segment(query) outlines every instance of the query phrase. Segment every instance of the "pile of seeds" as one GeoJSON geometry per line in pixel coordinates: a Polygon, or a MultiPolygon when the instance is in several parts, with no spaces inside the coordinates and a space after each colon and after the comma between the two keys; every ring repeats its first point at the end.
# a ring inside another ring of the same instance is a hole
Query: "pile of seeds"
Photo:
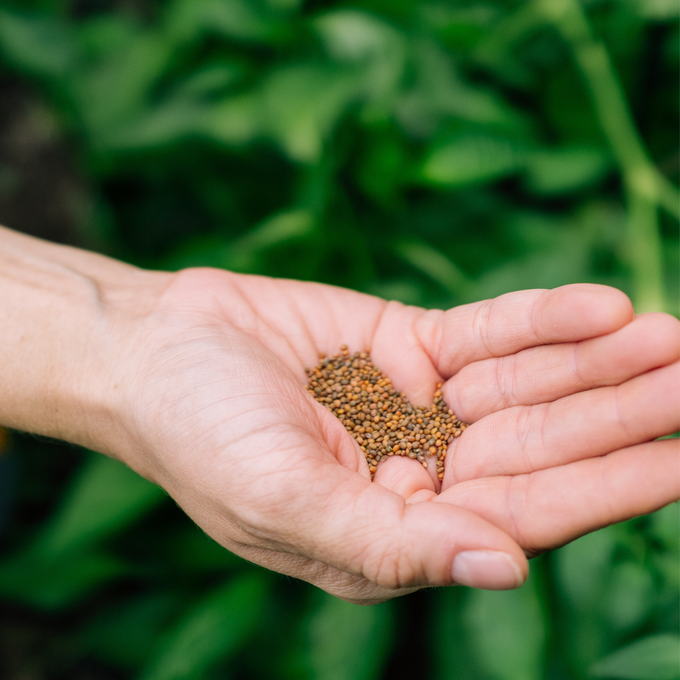
{"type": "Polygon", "coordinates": [[[347,346],[343,345],[340,352],[330,357],[319,355],[320,363],[315,369],[306,369],[309,393],[337,416],[365,453],[372,477],[376,471],[377,464],[392,456],[407,456],[418,461],[427,469],[427,458],[436,458],[437,473],[439,480],[443,478],[447,446],[467,428],[444,403],[441,390],[442,384],[438,383],[433,406],[428,408],[413,406],[404,395],[394,389],[390,380],[373,365],[369,355],[370,349],[350,355],[347,346]]]}

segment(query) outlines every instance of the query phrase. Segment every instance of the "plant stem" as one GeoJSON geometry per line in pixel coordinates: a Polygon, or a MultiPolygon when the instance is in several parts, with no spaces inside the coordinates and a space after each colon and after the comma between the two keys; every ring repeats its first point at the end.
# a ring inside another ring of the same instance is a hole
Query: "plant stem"
{"type": "Polygon", "coordinates": [[[680,220],[680,193],[655,167],[649,157],[635,125],[610,57],[603,43],[596,39],[581,5],[577,0],[538,0],[539,7],[555,26],[570,47],[592,98],[596,115],[621,170],[625,190],[628,213],[628,223],[626,239],[626,254],[632,273],[634,289],[634,301],[637,311],[660,311],[666,307],[663,283],[662,243],[659,230],[657,209],[661,207],[680,220]]]}

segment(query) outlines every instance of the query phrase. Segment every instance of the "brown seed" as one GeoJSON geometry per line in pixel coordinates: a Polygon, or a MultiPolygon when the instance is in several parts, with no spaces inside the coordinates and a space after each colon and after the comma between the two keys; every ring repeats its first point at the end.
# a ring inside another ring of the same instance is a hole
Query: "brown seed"
{"type": "Polygon", "coordinates": [[[330,356],[319,354],[319,364],[313,369],[305,369],[308,379],[307,392],[337,416],[365,453],[371,474],[375,472],[378,463],[393,455],[408,456],[427,467],[426,456],[436,455],[437,470],[443,470],[441,461],[446,457],[446,444],[461,435],[467,424],[460,422],[442,400],[441,384],[437,384],[434,403],[430,408],[414,407],[371,362],[368,348],[363,352],[350,353],[346,345],[341,345],[340,352],[330,356]]]}

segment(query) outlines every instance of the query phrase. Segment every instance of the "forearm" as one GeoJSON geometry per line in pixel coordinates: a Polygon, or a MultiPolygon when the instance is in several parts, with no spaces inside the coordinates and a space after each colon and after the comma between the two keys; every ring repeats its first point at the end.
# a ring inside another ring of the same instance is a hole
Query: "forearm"
{"type": "Polygon", "coordinates": [[[61,439],[116,455],[115,446],[118,425],[115,421],[116,382],[115,363],[123,348],[115,346],[121,327],[134,323],[135,315],[151,303],[143,290],[161,285],[156,275],[96,254],[44,242],[0,227],[0,411],[0,425],[61,439]]]}

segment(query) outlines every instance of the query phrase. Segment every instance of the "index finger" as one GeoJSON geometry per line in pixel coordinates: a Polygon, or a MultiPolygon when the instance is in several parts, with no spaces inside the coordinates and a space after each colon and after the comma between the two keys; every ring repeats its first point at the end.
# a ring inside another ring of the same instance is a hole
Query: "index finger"
{"type": "Polygon", "coordinates": [[[618,289],[596,284],[573,284],[550,290],[540,289],[509,293],[496,298],[454,308],[445,312],[427,312],[417,321],[416,334],[441,376],[447,379],[472,362],[490,358],[510,355],[533,346],[578,341],[611,333],[629,323],[634,318],[634,310],[628,297],[618,289]]]}

